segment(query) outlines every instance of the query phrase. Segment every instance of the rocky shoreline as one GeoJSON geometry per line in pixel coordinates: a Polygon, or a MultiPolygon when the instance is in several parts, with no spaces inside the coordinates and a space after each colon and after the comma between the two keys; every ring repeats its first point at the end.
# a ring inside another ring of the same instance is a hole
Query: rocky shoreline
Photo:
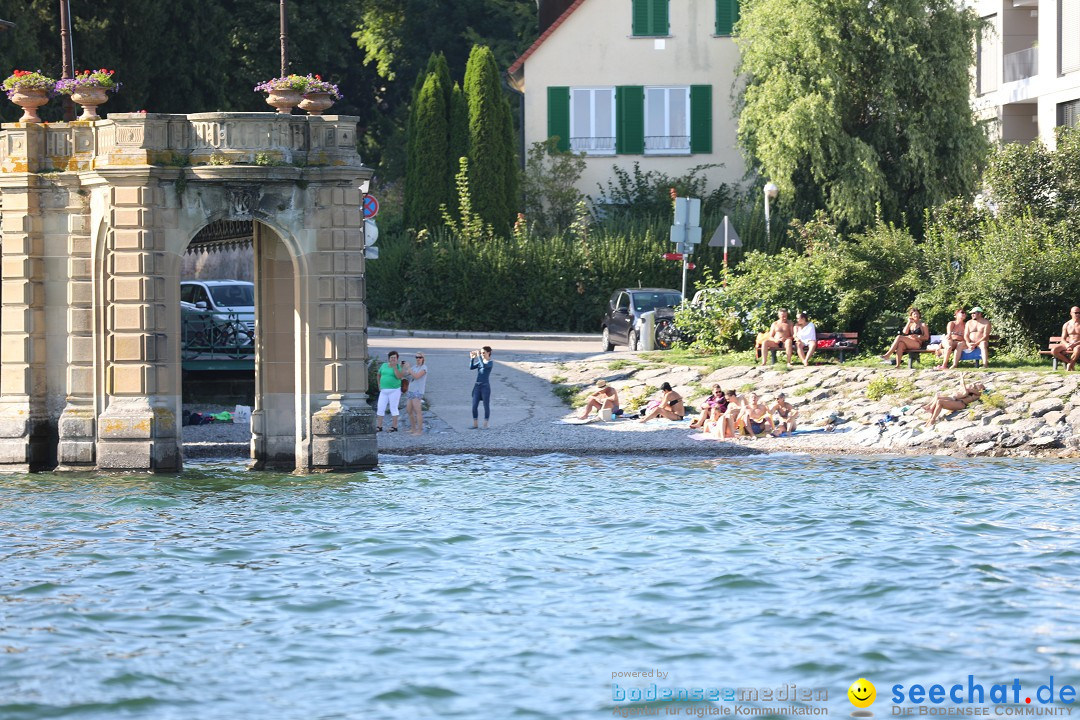
{"type": "MultiPolygon", "coordinates": [[[[533,384],[514,397],[496,398],[505,402],[529,403],[525,421],[498,424],[504,414],[496,407],[491,430],[457,431],[440,414],[449,410],[435,405],[425,413],[425,433],[419,437],[408,434],[402,413],[402,432],[378,434],[381,455],[477,454],[496,457],[566,454],[588,457],[634,455],[700,457],[753,455],[781,452],[828,454],[861,454],[1080,457],[1080,374],[996,370],[968,372],[968,382],[985,381],[989,391],[968,409],[946,415],[932,430],[923,427],[928,414],[920,408],[939,393],[953,393],[959,386],[958,372],[857,367],[830,364],[802,368],[735,366],[709,372],[697,367],[663,365],[646,356],[599,354],[579,360],[543,362],[507,359],[504,363],[533,384]],[[799,427],[809,430],[833,426],[833,432],[801,432],[791,437],[725,440],[705,439],[683,423],[655,420],[645,424],[630,420],[573,424],[577,411],[555,399],[554,389],[568,395],[590,392],[601,377],[618,390],[625,406],[632,398],[647,399],[667,380],[696,407],[715,383],[743,394],[753,390],[769,401],[781,390],[800,411],[799,427]]],[[[184,427],[186,458],[246,458],[250,431],[248,424],[184,427]]]]}

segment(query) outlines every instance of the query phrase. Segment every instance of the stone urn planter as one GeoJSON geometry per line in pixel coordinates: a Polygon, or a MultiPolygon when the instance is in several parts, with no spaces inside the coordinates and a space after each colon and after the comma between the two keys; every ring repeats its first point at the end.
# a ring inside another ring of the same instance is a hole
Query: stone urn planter
{"type": "Polygon", "coordinates": [[[301,104],[302,98],[302,94],[300,90],[286,89],[272,89],[267,92],[266,103],[276,108],[277,112],[283,114],[291,114],[293,108],[301,104]]]}
{"type": "Polygon", "coordinates": [[[28,123],[41,123],[42,121],[38,113],[38,108],[48,103],[49,99],[49,94],[47,90],[41,89],[15,89],[10,96],[12,102],[23,109],[24,113],[19,119],[19,122],[28,123]]]}
{"type": "Polygon", "coordinates": [[[83,108],[83,112],[77,119],[81,121],[93,121],[101,119],[97,109],[99,105],[104,104],[107,100],[107,88],[90,85],[86,85],[74,89],[71,94],[72,100],[83,108]]]}
{"type": "Polygon", "coordinates": [[[304,110],[310,115],[316,116],[320,115],[334,104],[334,100],[329,92],[310,92],[303,95],[303,100],[299,103],[299,107],[304,110]]]}

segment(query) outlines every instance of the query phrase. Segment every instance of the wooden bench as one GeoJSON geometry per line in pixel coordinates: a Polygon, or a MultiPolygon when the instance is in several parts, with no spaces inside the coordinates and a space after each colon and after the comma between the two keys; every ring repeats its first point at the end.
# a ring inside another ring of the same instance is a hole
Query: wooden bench
{"type": "MultiPolygon", "coordinates": [[[[907,358],[908,369],[913,369],[913,364],[916,359],[921,361],[922,355],[929,353],[936,354],[939,348],[932,348],[928,347],[914,351],[904,351],[907,358]]],[[[944,335],[931,335],[929,343],[931,345],[937,344],[940,345],[944,338],[944,335]]]]}
{"type": "MultiPolygon", "coordinates": [[[[841,332],[837,333],[829,332],[817,332],[817,338],[818,344],[815,350],[815,355],[824,352],[837,352],[839,356],[839,362],[844,362],[845,353],[854,354],[858,349],[858,333],[852,332],[841,332]],[[833,344],[828,347],[821,347],[821,340],[832,340],[833,344]]],[[[755,363],[761,362],[760,348],[755,346],[755,363]]],[[[777,350],[770,350],[770,362],[775,365],[777,350]]],[[[793,350],[793,361],[797,356],[793,350]]]]}
{"type": "Polygon", "coordinates": [[[1041,350],[1038,354],[1052,357],[1053,370],[1054,368],[1055,372],[1058,368],[1058,363],[1059,361],[1057,357],[1052,355],[1052,348],[1056,345],[1062,343],[1062,336],[1051,336],[1048,341],[1046,350],[1041,350]]]}
{"type": "MultiPolygon", "coordinates": [[[[926,348],[913,351],[904,351],[907,358],[908,369],[913,369],[913,364],[916,359],[921,360],[922,355],[930,353],[937,354],[938,348],[926,348]]],[[[969,349],[962,352],[960,362],[969,361],[973,361],[978,368],[981,361],[981,350],[976,357],[975,350],[969,349]]],[[[997,335],[992,333],[989,338],[989,346],[992,353],[999,339],[997,335]]],[[[931,336],[931,344],[934,344],[933,340],[944,336],[931,336]]],[[[1049,355],[1049,350],[1044,353],[1049,355]]]]}
{"type": "MultiPolygon", "coordinates": [[[[957,365],[961,362],[970,361],[974,362],[976,368],[987,363],[981,356],[981,349],[968,349],[963,351],[957,365]]],[[[988,339],[988,346],[991,353],[993,353],[1000,339],[998,335],[991,333],[988,339]]]]}

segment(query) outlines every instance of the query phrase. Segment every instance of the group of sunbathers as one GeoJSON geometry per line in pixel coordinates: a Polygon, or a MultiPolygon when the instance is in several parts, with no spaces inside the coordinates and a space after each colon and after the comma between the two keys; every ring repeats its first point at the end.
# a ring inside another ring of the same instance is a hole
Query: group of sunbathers
{"type": "Polygon", "coordinates": [[[795,431],[798,410],[788,402],[783,392],[777,393],[771,405],[763,403],[755,391],[741,397],[733,390],[723,391],[719,385],[713,385],[712,393],[702,404],[701,413],[689,426],[720,439],[749,436],[752,440],[764,435],[780,436],[795,431]]]}
{"type": "Polygon", "coordinates": [[[988,366],[989,343],[992,327],[990,321],[986,319],[981,307],[973,307],[971,311],[971,317],[967,320],[967,312],[962,308],[955,309],[954,320],[947,325],[945,334],[940,337],[937,348],[929,347],[931,337],[929,328],[922,318],[918,308],[910,308],[907,322],[881,359],[887,364],[899,366],[904,353],[914,353],[932,348],[941,363],[934,369],[942,370],[950,367],[950,355],[952,359],[951,366],[954,370],[966,351],[978,349],[983,366],[988,366]]]}

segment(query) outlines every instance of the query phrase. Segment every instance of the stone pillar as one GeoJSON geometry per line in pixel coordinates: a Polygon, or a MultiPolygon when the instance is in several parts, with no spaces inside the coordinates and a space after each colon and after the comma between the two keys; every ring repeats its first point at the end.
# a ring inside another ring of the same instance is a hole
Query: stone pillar
{"type": "MultiPolygon", "coordinates": [[[[49,420],[46,407],[45,295],[44,290],[44,246],[40,178],[28,172],[4,175],[3,234],[0,291],[0,469],[23,471],[51,466],[55,457],[55,427],[49,420]]],[[[22,134],[8,129],[8,142],[18,138],[20,150],[36,152],[35,146],[41,143],[44,131],[34,126],[27,126],[22,134]]],[[[7,159],[12,159],[12,147],[8,146],[7,159]]]]}
{"type": "Polygon", "coordinates": [[[67,285],[65,318],[66,334],[65,403],[59,419],[58,469],[70,470],[92,468],[95,464],[96,416],[95,340],[94,329],[93,241],[90,225],[91,214],[84,207],[75,207],[62,217],[67,233],[65,240],[67,285]]]}
{"type": "Polygon", "coordinates": [[[315,274],[310,279],[311,292],[300,303],[312,303],[314,307],[304,308],[313,331],[308,373],[311,390],[310,448],[305,448],[308,470],[350,470],[374,467],[377,463],[374,414],[367,402],[366,306],[364,302],[363,225],[359,190],[354,186],[320,187],[315,218],[318,227],[314,252],[308,267],[315,274]]]}
{"type": "Polygon", "coordinates": [[[105,310],[104,335],[104,385],[106,405],[98,420],[97,466],[121,469],[172,470],[180,468],[180,453],[175,398],[168,396],[175,384],[170,382],[168,338],[178,343],[178,327],[169,332],[169,318],[179,314],[168,310],[167,278],[158,275],[155,266],[165,264],[161,254],[155,252],[157,240],[153,212],[162,191],[154,177],[129,171],[116,178],[124,183],[106,189],[111,193],[111,220],[105,246],[102,279],[105,310]]]}
{"type": "Polygon", "coordinates": [[[297,361],[297,338],[295,316],[295,299],[296,295],[293,260],[286,246],[275,232],[260,223],[255,223],[255,244],[256,326],[258,330],[256,353],[256,382],[255,405],[252,415],[251,457],[254,469],[279,468],[293,469],[297,466],[296,389],[297,361]]]}

